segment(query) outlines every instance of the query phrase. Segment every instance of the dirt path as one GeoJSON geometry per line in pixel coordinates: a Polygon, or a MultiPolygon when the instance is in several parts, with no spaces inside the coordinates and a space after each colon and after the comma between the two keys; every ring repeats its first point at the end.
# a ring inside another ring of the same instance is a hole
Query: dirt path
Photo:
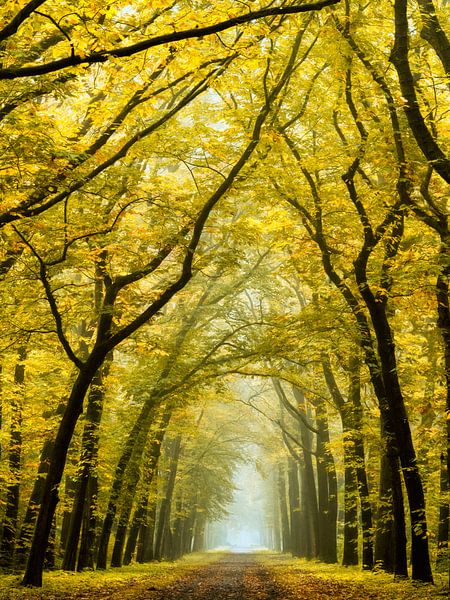
{"type": "Polygon", "coordinates": [[[269,575],[263,565],[259,564],[251,554],[230,554],[219,561],[194,571],[165,588],[156,589],[151,585],[140,584],[127,590],[123,590],[110,596],[111,600],[122,600],[134,598],[141,600],[282,600],[284,596],[281,591],[269,575]]]}

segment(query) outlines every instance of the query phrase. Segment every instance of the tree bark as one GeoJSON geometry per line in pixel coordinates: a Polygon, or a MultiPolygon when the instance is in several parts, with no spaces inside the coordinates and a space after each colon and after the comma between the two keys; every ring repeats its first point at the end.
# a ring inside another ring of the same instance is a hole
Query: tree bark
{"type": "Polygon", "coordinates": [[[11,480],[6,487],[5,510],[2,527],[2,533],[0,547],[0,567],[12,567],[16,541],[16,534],[19,508],[22,442],[23,387],[25,380],[25,368],[24,361],[27,355],[26,346],[18,349],[18,361],[15,366],[14,379],[14,392],[11,402],[11,413],[10,438],[8,456],[8,461],[11,480]]]}
{"type": "Polygon", "coordinates": [[[440,482],[439,516],[437,542],[436,568],[441,571],[449,567],[448,563],[449,559],[449,510],[448,495],[450,490],[448,480],[446,460],[446,456],[443,452],[441,455],[440,482]]]}
{"type": "MultiPolygon", "coordinates": [[[[136,460],[135,473],[132,474],[127,486],[127,497],[118,524],[111,562],[111,567],[120,567],[122,564],[122,557],[126,533],[132,508],[133,499],[139,478],[138,466],[136,460]]],[[[161,452],[162,444],[173,411],[169,407],[163,414],[158,430],[151,441],[146,462],[144,467],[147,471],[147,477],[150,485],[156,472],[161,452]]]]}
{"type": "Polygon", "coordinates": [[[293,458],[288,458],[288,495],[289,503],[290,525],[290,551],[293,556],[300,557],[305,555],[304,550],[308,542],[306,538],[308,531],[302,531],[301,507],[300,502],[300,491],[298,471],[298,466],[296,462],[293,458]]]}
{"type": "Polygon", "coordinates": [[[93,570],[95,567],[95,557],[96,555],[95,548],[97,525],[98,519],[96,515],[96,510],[98,495],[98,479],[97,475],[92,473],[89,478],[84,511],[79,552],[77,566],[77,571],[82,571],[85,569],[93,570]]]}
{"type": "Polygon", "coordinates": [[[361,400],[360,371],[360,361],[358,355],[351,358],[349,367],[350,375],[350,381],[349,400],[351,404],[352,414],[351,419],[353,423],[353,448],[360,505],[361,515],[362,541],[362,563],[363,569],[372,569],[374,564],[373,551],[373,534],[372,529],[373,525],[372,512],[366,466],[363,432],[363,424],[361,400]]]}
{"type": "Polygon", "coordinates": [[[357,499],[357,481],[355,469],[354,456],[345,448],[352,444],[353,431],[350,426],[349,428],[344,418],[343,423],[344,464],[344,531],[343,552],[342,565],[347,566],[358,565],[358,522],[357,499]]]}
{"type": "Polygon", "coordinates": [[[96,470],[98,450],[99,430],[103,406],[104,394],[104,380],[111,364],[108,360],[103,365],[96,373],[90,387],[86,412],[86,421],[83,433],[80,461],[81,468],[77,477],[73,503],[65,546],[65,551],[61,569],[74,571],[77,563],[78,544],[84,515],[89,520],[89,514],[93,508],[90,502],[86,503],[89,484],[89,480],[96,470]]]}
{"type": "MultiPolygon", "coordinates": [[[[45,478],[48,472],[49,462],[53,447],[54,439],[47,439],[44,443],[41,453],[37,476],[35,480],[20,531],[15,559],[15,563],[17,567],[23,567],[26,563],[26,554],[30,546],[34,527],[40,505],[42,500],[45,478]]],[[[64,405],[60,404],[55,412],[55,416],[62,415],[64,410],[64,405]]]]}
{"type": "MultiPolygon", "coordinates": [[[[319,556],[319,514],[317,498],[316,484],[312,460],[312,434],[311,430],[307,428],[303,420],[298,420],[302,445],[303,462],[302,495],[305,499],[306,517],[310,530],[311,546],[311,558],[319,556]]],[[[306,405],[303,392],[297,387],[293,385],[293,392],[299,408],[306,416],[306,405]]]]}
{"type": "Polygon", "coordinates": [[[418,0],[419,8],[422,19],[422,28],[420,32],[421,37],[427,41],[433,48],[441,61],[447,75],[450,77],[450,43],[436,13],[435,7],[432,0],[418,0]]]}
{"type": "Polygon", "coordinates": [[[152,416],[152,412],[154,408],[154,398],[150,398],[144,405],[128,437],[123,451],[116,468],[106,511],[100,536],[97,557],[97,569],[105,569],[107,562],[107,554],[110,536],[117,510],[117,505],[123,485],[126,470],[132,456],[135,445],[138,442],[143,451],[147,434],[151,424],[152,416]]]}
{"type": "Polygon", "coordinates": [[[450,184],[450,162],[434,138],[425,121],[420,109],[415,88],[414,79],[410,66],[408,57],[409,35],[408,31],[407,0],[395,0],[394,6],[395,18],[395,42],[391,54],[390,59],[397,72],[402,93],[406,101],[403,107],[411,130],[417,143],[423,154],[436,171],[446,182],[450,184]]]}
{"type": "Polygon", "coordinates": [[[319,558],[326,563],[337,563],[337,513],[338,509],[337,492],[337,480],[334,459],[329,449],[330,440],[328,426],[328,421],[325,402],[320,399],[315,399],[316,413],[316,420],[318,431],[316,439],[317,478],[318,490],[319,525],[319,545],[320,553],[319,558]]]}
{"type": "Polygon", "coordinates": [[[411,526],[411,551],[412,577],[422,581],[433,582],[429,555],[424,493],[421,478],[419,472],[408,418],[398,378],[395,350],[395,346],[383,303],[375,300],[366,283],[359,282],[361,292],[369,309],[376,336],[386,396],[389,403],[390,421],[394,431],[409,503],[411,526]]]}
{"type": "Polygon", "coordinates": [[[32,544],[29,555],[26,570],[22,581],[22,585],[42,586],[42,574],[45,550],[48,542],[53,518],[59,498],[58,489],[63,473],[69,446],[76,424],[81,413],[84,397],[97,369],[105,357],[101,353],[92,352],[90,360],[86,362],[76,378],[63,416],[56,436],[49,462],[49,466],[43,489],[42,501],[36,523],[32,544]]]}
{"type": "Polygon", "coordinates": [[[162,499],[158,518],[158,523],[155,542],[155,560],[162,560],[164,553],[164,540],[170,529],[170,518],[172,499],[174,490],[179,458],[181,449],[181,437],[180,435],[172,441],[170,448],[170,461],[168,478],[164,498],[162,499]]]}
{"type": "Polygon", "coordinates": [[[291,551],[291,539],[289,517],[286,493],[286,485],[283,465],[280,461],[278,464],[277,481],[278,498],[281,524],[281,537],[282,551],[286,553],[291,551]]]}
{"type": "Polygon", "coordinates": [[[154,539],[156,520],[156,493],[155,498],[150,501],[149,506],[147,506],[145,515],[139,531],[139,535],[137,545],[137,554],[136,559],[138,563],[144,563],[149,562],[154,559],[154,539]]]}

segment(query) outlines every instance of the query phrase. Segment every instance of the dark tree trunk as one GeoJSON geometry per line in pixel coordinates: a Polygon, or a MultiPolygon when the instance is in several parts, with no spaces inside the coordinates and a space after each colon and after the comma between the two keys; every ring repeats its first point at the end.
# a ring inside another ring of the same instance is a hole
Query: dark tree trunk
{"type": "Polygon", "coordinates": [[[284,469],[281,461],[278,465],[277,482],[278,497],[280,517],[282,551],[286,553],[291,551],[291,540],[289,518],[286,489],[286,485],[284,469]]]}
{"type": "Polygon", "coordinates": [[[282,541],[281,518],[281,514],[278,496],[277,482],[278,474],[274,471],[272,471],[271,476],[271,501],[272,507],[273,529],[273,544],[272,549],[278,552],[282,551],[282,541]]]}
{"type": "MultiPolygon", "coordinates": [[[[358,507],[357,503],[358,489],[357,477],[355,467],[356,463],[355,448],[355,429],[354,408],[352,400],[345,400],[336,381],[329,358],[324,356],[322,363],[326,383],[334,403],[340,415],[343,429],[344,475],[344,532],[342,565],[346,566],[357,565],[359,561],[358,556],[358,507]]],[[[359,388],[351,375],[349,396],[356,396],[359,388]]]]}
{"type": "Polygon", "coordinates": [[[183,530],[183,554],[187,554],[192,552],[193,546],[194,530],[197,519],[197,504],[195,503],[191,510],[190,514],[185,523],[183,530]]]}
{"type": "Polygon", "coordinates": [[[149,562],[154,559],[154,539],[156,519],[156,497],[151,500],[149,505],[146,509],[146,514],[140,528],[137,546],[137,555],[136,559],[138,563],[144,563],[149,562]]]}
{"type": "Polygon", "coordinates": [[[449,552],[449,509],[448,494],[450,490],[446,462],[446,455],[441,453],[440,484],[439,521],[438,526],[437,544],[436,567],[440,571],[450,568],[449,561],[450,561],[449,552]]]}
{"type": "Polygon", "coordinates": [[[406,547],[407,540],[406,535],[404,505],[400,466],[395,443],[390,435],[386,433],[383,423],[381,423],[381,437],[383,449],[381,460],[378,510],[377,517],[375,543],[375,553],[374,560],[376,567],[394,573],[395,577],[403,578],[408,576],[407,556],[406,547]]]}
{"type": "Polygon", "coordinates": [[[168,478],[166,486],[165,496],[162,500],[159,512],[158,523],[155,542],[155,556],[156,560],[162,560],[164,553],[164,544],[165,536],[170,535],[170,516],[172,500],[174,490],[179,458],[181,449],[181,436],[178,436],[170,445],[170,462],[168,478]]]}
{"type": "Polygon", "coordinates": [[[289,502],[290,524],[290,552],[295,556],[299,557],[303,555],[303,549],[306,545],[304,536],[308,533],[301,530],[302,519],[301,518],[300,491],[298,471],[298,466],[294,459],[290,458],[288,460],[288,494],[289,502]]]}
{"type": "Polygon", "coordinates": [[[106,569],[107,556],[109,541],[117,509],[117,505],[123,485],[126,470],[132,456],[136,443],[144,450],[146,437],[152,421],[153,411],[155,407],[153,399],[149,399],[144,405],[139,416],[130,432],[123,451],[116,468],[114,479],[112,485],[107,508],[100,536],[97,558],[97,569],[106,569]]]}
{"type": "Polygon", "coordinates": [[[194,533],[192,548],[192,552],[200,552],[204,550],[205,539],[205,535],[206,517],[204,512],[197,511],[195,522],[194,533]]]}
{"type": "MultiPolygon", "coordinates": [[[[26,556],[31,542],[33,531],[39,508],[41,504],[43,493],[45,477],[48,472],[49,462],[53,447],[54,440],[45,440],[41,454],[37,477],[35,481],[21,528],[18,541],[15,561],[16,567],[23,567],[26,563],[26,556]]],[[[63,410],[62,404],[58,409],[57,414],[62,414],[63,410]]]]}
{"type": "Polygon", "coordinates": [[[8,460],[11,482],[6,486],[5,509],[0,547],[0,566],[5,567],[11,567],[13,563],[13,559],[16,542],[16,536],[19,506],[21,465],[22,443],[22,416],[23,388],[25,377],[25,368],[24,361],[27,355],[25,346],[18,349],[18,361],[15,367],[14,377],[15,393],[11,401],[11,413],[10,438],[8,456],[8,460]]]}
{"type": "Polygon", "coordinates": [[[97,523],[96,510],[98,495],[98,480],[97,475],[91,474],[88,481],[87,491],[85,505],[85,510],[83,516],[82,528],[80,546],[77,565],[77,571],[81,571],[85,569],[93,570],[95,566],[96,547],[95,549],[97,523]]]}
{"type": "Polygon", "coordinates": [[[87,498],[90,478],[94,475],[97,467],[98,455],[99,430],[104,400],[104,379],[109,371],[111,360],[106,360],[103,365],[95,374],[89,391],[82,442],[80,461],[81,466],[76,480],[73,505],[70,517],[65,546],[65,551],[61,569],[74,571],[76,567],[78,546],[82,525],[84,518],[88,520],[93,508],[87,498]]]}
{"type": "Polygon", "coordinates": [[[316,410],[316,420],[318,432],[316,436],[316,463],[318,491],[319,525],[319,545],[320,553],[319,558],[326,563],[337,563],[337,512],[338,508],[337,491],[337,480],[334,459],[329,449],[330,438],[329,433],[327,412],[325,402],[317,398],[315,402],[316,410]]]}
{"type": "Polygon", "coordinates": [[[352,407],[353,435],[353,448],[361,512],[362,540],[362,563],[363,569],[372,569],[374,564],[373,549],[373,535],[372,530],[373,524],[368,481],[367,476],[364,444],[363,435],[363,419],[361,401],[360,374],[360,366],[359,357],[354,357],[350,365],[350,378],[351,382],[350,386],[349,397],[352,407]]]}
{"type": "Polygon", "coordinates": [[[393,524],[394,518],[392,504],[392,474],[390,464],[386,453],[384,450],[381,455],[380,474],[378,496],[378,503],[375,538],[374,555],[375,567],[390,573],[394,573],[394,541],[393,524]]]}
{"type": "Polygon", "coordinates": [[[345,566],[358,565],[358,522],[357,499],[357,481],[354,463],[354,456],[352,452],[349,452],[349,448],[353,443],[353,429],[348,427],[343,418],[344,436],[343,444],[344,446],[344,471],[345,475],[344,500],[344,530],[343,553],[342,564],[345,566]]]}
{"type": "Polygon", "coordinates": [[[446,414],[446,451],[444,461],[442,462],[441,489],[447,489],[446,503],[444,500],[445,496],[441,495],[440,517],[439,554],[442,557],[445,551],[447,558],[447,563],[450,589],[450,548],[449,543],[450,515],[448,495],[450,488],[450,305],[449,296],[450,262],[448,259],[450,246],[449,242],[448,225],[446,221],[446,225],[441,234],[441,251],[440,256],[442,268],[437,280],[436,289],[436,295],[438,307],[438,326],[441,333],[444,344],[444,360],[446,391],[446,404],[445,408],[446,414]]]}
{"type": "Polygon", "coordinates": [[[133,497],[140,478],[140,466],[137,460],[131,462],[128,468],[124,493],[121,502],[122,506],[119,518],[118,519],[110,565],[117,568],[122,566],[122,558],[128,525],[132,510],[133,504],[133,497]]]}
{"type": "Polygon", "coordinates": [[[59,498],[58,491],[65,465],[68,450],[76,424],[81,413],[85,395],[97,369],[101,364],[104,358],[104,354],[93,351],[90,358],[81,369],[75,381],[55,439],[49,462],[49,466],[43,489],[42,501],[37,519],[26,569],[22,582],[23,585],[42,586],[42,574],[45,552],[48,542],[53,518],[59,498]]]}
{"type": "Polygon", "coordinates": [[[185,516],[183,516],[183,504],[181,496],[177,498],[176,507],[176,511],[177,515],[174,521],[173,527],[172,542],[172,546],[171,553],[169,557],[170,560],[175,560],[179,558],[182,554],[182,543],[183,527],[185,519],[185,516]]]}
{"type": "MultiPolygon", "coordinates": [[[[302,445],[303,464],[302,491],[302,496],[305,502],[305,515],[309,532],[310,546],[307,550],[306,556],[309,558],[317,557],[320,553],[319,546],[319,515],[316,486],[315,478],[312,460],[312,435],[311,431],[306,425],[302,419],[298,420],[302,445]]],[[[305,400],[303,392],[298,387],[293,387],[293,391],[299,408],[306,417],[307,413],[305,400]]]]}
{"type": "MultiPolygon", "coordinates": [[[[124,506],[118,524],[111,562],[111,567],[118,567],[122,565],[122,556],[128,524],[130,518],[135,491],[139,480],[139,475],[138,464],[136,464],[127,484],[127,498],[125,499],[124,506]]],[[[158,430],[151,441],[145,462],[146,477],[148,485],[150,486],[157,468],[158,463],[165,434],[171,418],[171,409],[166,409],[161,419],[158,430]]]]}
{"type": "Polygon", "coordinates": [[[123,565],[128,565],[131,563],[133,555],[136,549],[139,532],[146,514],[147,509],[148,497],[143,501],[141,500],[134,513],[131,524],[125,548],[123,560],[123,565]]]}
{"type": "Polygon", "coordinates": [[[56,514],[53,519],[47,546],[45,553],[44,564],[44,568],[50,570],[55,568],[56,559],[55,561],[56,537],[57,528],[56,525],[56,514]]]}
{"type": "Polygon", "coordinates": [[[433,581],[429,556],[428,539],[423,486],[419,472],[408,418],[399,382],[395,353],[395,346],[383,303],[375,300],[372,295],[367,294],[365,287],[362,291],[369,309],[376,334],[379,354],[386,396],[389,405],[390,423],[395,433],[395,439],[400,460],[409,503],[411,526],[411,553],[412,575],[413,579],[428,582],[433,581]]]}
{"type": "MultiPolygon", "coordinates": [[[[67,542],[70,528],[71,512],[68,507],[63,513],[61,521],[60,536],[60,550],[63,554],[65,551],[67,542]]],[[[66,474],[64,481],[64,497],[69,504],[69,501],[73,501],[76,493],[77,487],[77,481],[75,477],[66,474]]]]}

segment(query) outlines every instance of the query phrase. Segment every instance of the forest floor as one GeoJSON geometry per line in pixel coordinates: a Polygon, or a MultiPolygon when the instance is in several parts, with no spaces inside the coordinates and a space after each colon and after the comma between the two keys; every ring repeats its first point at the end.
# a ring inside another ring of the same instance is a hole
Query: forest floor
{"type": "Polygon", "coordinates": [[[282,555],[265,553],[241,554],[208,553],[194,555],[172,563],[154,563],[99,572],[76,574],[58,571],[44,574],[44,585],[42,589],[20,587],[18,578],[14,576],[0,576],[0,600],[15,600],[21,598],[28,600],[129,600],[133,599],[146,600],[421,600],[447,597],[448,591],[438,585],[413,585],[410,581],[394,582],[389,575],[363,572],[356,568],[346,568],[295,559],[282,555]]]}

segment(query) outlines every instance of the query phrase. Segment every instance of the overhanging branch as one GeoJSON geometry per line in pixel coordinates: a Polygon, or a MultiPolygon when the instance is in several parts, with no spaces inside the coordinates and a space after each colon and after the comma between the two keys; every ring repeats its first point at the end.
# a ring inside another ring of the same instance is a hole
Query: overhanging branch
{"type": "MultiPolygon", "coordinates": [[[[252,11],[209,26],[195,28],[159,35],[122,48],[115,48],[85,55],[75,54],[65,58],[42,64],[23,67],[0,69],[0,79],[13,79],[30,76],[37,76],[84,64],[89,65],[107,62],[110,57],[118,58],[131,56],[157,46],[187,39],[198,38],[220,32],[242,24],[272,16],[281,16],[319,10],[326,7],[338,4],[341,0],[321,0],[314,3],[307,3],[291,6],[265,8],[257,11],[252,11]]],[[[11,29],[11,34],[15,32],[11,29]]]]}

